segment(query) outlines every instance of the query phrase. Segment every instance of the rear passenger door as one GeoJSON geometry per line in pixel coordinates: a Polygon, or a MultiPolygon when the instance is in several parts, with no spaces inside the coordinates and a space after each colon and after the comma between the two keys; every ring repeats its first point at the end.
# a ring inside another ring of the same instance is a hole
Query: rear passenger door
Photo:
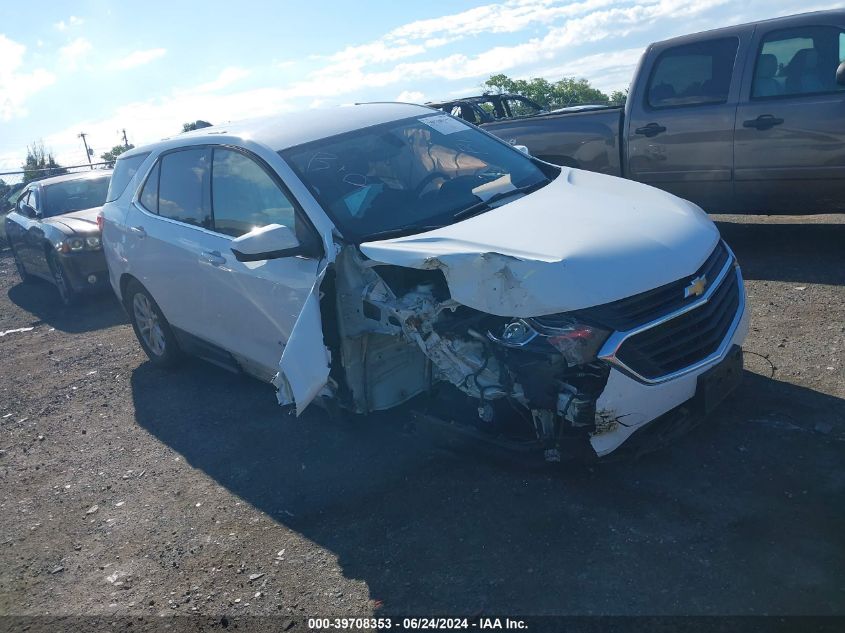
{"type": "Polygon", "coordinates": [[[198,280],[201,270],[201,258],[205,249],[204,238],[211,224],[210,199],[210,173],[211,149],[204,147],[180,149],[163,154],[151,170],[131,206],[127,217],[126,258],[132,267],[130,271],[140,280],[150,293],[171,325],[178,330],[199,336],[204,328],[202,306],[204,291],[198,280]]]}
{"type": "Polygon", "coordinates": [[[709,211],[720,211],[731,203],[733,191],[732,182],[734,122],[740,74],[735,69],[737,57],[747,36],[740,30],[736,34],[652,49],[639,75],[644,78],[632,99],[627,129],[627,153],[628,175],[632,179],[655,186],[695,202],[709,211]]]}
{"type": "Polygon", "coordinates": [[[735,162],[736,194],[746,211],[806,213],[845,211],[845,86],[836,85],[835,75],[837,67],[845,57],[845,24],[838,26],[807,23],[784,29],[758,25],[754,38],[750,62],[742,88],[742,100],[737,113],[735,140],[735,162]]]}

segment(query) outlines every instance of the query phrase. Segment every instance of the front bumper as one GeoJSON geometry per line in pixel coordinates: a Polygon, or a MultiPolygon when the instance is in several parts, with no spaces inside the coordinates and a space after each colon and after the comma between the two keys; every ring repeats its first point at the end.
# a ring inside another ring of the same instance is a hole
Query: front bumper
{"type": "Polygon", "coordinates": [[[685,405],[689,408],[696,409],[692,406],[697,390],[699,377],[723,360],[735,346],[741,346],[748,332],[749,314],[743,299],[741,311],[737,313],[738,320],[731,334],[720,348],[719,355],[709,358],[708,362],[669,380],[656,383],[646,383],[638,380],[617,367],[612,368],[605,388],[597,402],[597,421],[603,422],[590,438],[590,444],[599,457],[609,454],[618,448],[627,440],[650,423],[685,405]]]}
{"type": "Polygon", "coordinates": [[[101,250],[72,253],[59,253],[58,257],[64,269],[68,281],[75,292],[80,293],[101,291],[109,287],[108,272],[104,254],[101,250]]]}

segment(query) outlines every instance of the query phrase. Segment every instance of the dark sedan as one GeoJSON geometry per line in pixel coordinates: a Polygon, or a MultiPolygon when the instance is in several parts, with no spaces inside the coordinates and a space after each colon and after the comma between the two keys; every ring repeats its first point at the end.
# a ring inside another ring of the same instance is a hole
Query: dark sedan
{"type": "Polygon", "coordinates": [[[50,281],[56,286],[61,300],[66,305],[71,304],[80,294],[108,288],[108,274],[101,244],[97,216],[106,198],[112,170],[98,170],[54,177],[30,183],[19,198],[14,210],[7,215],[5,221],[6,234],[22,282],[29,282],[34,276],[50,281]]]}

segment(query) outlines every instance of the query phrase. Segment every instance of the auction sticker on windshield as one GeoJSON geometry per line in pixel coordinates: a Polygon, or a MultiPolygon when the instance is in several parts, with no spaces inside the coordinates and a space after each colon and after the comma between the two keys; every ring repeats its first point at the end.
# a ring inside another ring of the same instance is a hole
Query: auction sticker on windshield
{"type": "Polygon", "coordinates": [[[435,130],[445,135],[466,130],[469,126],[445,114],[421,118],[420,121],[435,130]]]}

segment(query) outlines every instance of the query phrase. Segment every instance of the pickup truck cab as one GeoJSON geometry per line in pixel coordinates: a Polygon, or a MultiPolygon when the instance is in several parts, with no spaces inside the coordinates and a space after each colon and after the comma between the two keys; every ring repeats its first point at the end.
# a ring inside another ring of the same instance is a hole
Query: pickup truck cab
{"type": "Polygon", "coordinates": [[[704,32],[654,43],[643,54],[633,80],[625,107],[570,113],[558,113],[487,123],[481,127],[512,143],[527,146],[533,155],[553,163],[624,177],[652,185],[692,201],[712,212],[812,213],[845,211],[845,50],[845,10],[840,9],[791,16],[704,32]]]}

